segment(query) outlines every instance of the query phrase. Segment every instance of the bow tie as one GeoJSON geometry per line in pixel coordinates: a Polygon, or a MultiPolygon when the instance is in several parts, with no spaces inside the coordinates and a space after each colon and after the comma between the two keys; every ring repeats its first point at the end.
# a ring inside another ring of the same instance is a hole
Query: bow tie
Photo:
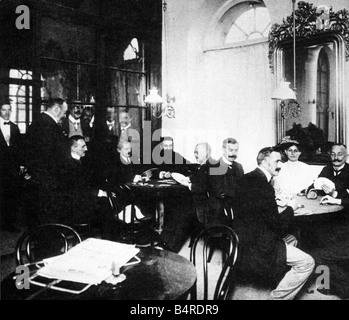
{"type": "Polygon", "coordinates": [[[9,120],[8,122],[4,122],[4,125],[10,125],[10,124],[9,120]]]}

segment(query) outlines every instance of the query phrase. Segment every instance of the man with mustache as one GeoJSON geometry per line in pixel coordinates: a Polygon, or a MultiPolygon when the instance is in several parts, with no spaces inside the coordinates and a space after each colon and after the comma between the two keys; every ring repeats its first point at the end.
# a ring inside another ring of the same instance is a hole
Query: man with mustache
{"type": "Polygon", "coordinates": [[[229,220],[233,217],[233,209],[235,205],[234,203],[236,199],[236,194],[239,182],[244,173],[242,165],[235,161],[238,155],[239,148],[239,144],[237,140],[233,138],[226,138],[223,142],[222,148],[223,154],[219,160],[218,164],[210,168],[210,176],[213,192],[210,196],[213,202],[217,212],[223,211],[229,220]]]}
{"type": "Polygon", "coordinates": [[[128,141],[131,145],[132,149],[132,152],[131,159],[133,163],[138,164],[140,163],[140,135],[138,131],[136,129],[132,128],[132,118],[126,108],[124,111],[120,111],[119,116],[119,123],[120,135],[119,133],[120,140],[128,141]]]}
{"type": "Polygon", "coordinates": [[[253,277],[257,281],[263,280],[276,285],[275,289],[270,292],[271,299],[284,300],[294,299],[313,271],[314,261],[311,256],[292,245],[286,243],[283,239],[289,232],[294,222],[294,211],[300,207],[294,199],[280,214],[275,198],[275,192],[270,180],[280,172],[281,154],[277,150],[271,147],[266,147],[259,151],[257,158],[258,167],[253,171],[244,175],[241,179],[237,197],[240,203],[234,213],[234,228],[238,235],[240,242],[239,257],[237,261],[238,270],[247,278],[253,277]]]}
{"type": "MultiPolygon", "coordinates": [[[[345,206],[349,206],[349,165],[346,161],[348,156],[347,147],[343,144],[334,144],[331,149],[331,163],[323,168],[318,177],[323,177],[328,179],[334,182],[335,188],[330,188],[324,184],[321,189],[319,193],[321,195],[328,195],[322,199],[322,204],[341,204],[345,206]]],[[[316,192],[312,185],[308,190],[308,194],[316,192]]]]}
{"type": "Polygon", "coordinates": [[[84,121],[82,121],[82,116],[84,107],[81,103],[80,101],[73,101],[69,106],[69,114],[67,118],[63,118],[61,121],[61,125],[63,130],[64,135],[68,138],[75,135],[80,135],[85,137],[88,136],[89,130],[90,132],[89,124],[84,121]]]}
{"type": "Polygon", "coordinates": [[[325,185],[322,186],[322,190],[317,190],[313,189],[313,184],[308,190],[308,197],[310,193],[322,195],[326,194],[321,200],[321,204],[338,204],[344,206],[344,210],[339,212],[317,216],[311,216],[305,220],[300,224],[301,232],[301,236],[303,240],[301,244],[309,250],[314,258],[317,265],[325,265],[329,268],[330,274],[330,289],[325,289],[321,288],[317,290],[326,294],[334,294],[344,299],[349,299],[349,239],[348,235],[349,225],[349,218],[348,214],[349,204],[349,165],[346,161],[348,157],[347,147],[343,144],[334,144],[331,149],[331,163],[323,168],[318,177],[324,177],[334,182],[335,188],[332,189],[325,185]]]}

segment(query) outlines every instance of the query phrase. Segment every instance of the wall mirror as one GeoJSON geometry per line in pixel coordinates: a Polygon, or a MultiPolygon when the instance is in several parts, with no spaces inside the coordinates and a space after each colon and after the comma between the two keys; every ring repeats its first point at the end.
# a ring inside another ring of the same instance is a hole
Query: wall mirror
{"type": "Polygon", "coordinates": [[[296,90],[297,104],[292,100],[284,102],[286,107],[280,108],[280,101],[276,101],[277,105],[277,139],[279,143],[286,138],[297,139],[304,147],[301,160],[310,163],[324,164],[329,160],[329,149],[334,142],[345,142],[346,121],[344,90],[345,84],[345,64],[349,59],[349,35],[348,10],[342,10],[335,13],[330,7],[315,7],[311,4],[304,2],[298,2],[298,8],[295,12],[295,30],[293,30],[293,14],[285,19],[282,25],[274,24],[269,35],[269,50],[270,65],[277,84],[282,80],[290,82],[290,87],[296,90]],[[295,42],[293,36],[295,32],[295,42]]]}

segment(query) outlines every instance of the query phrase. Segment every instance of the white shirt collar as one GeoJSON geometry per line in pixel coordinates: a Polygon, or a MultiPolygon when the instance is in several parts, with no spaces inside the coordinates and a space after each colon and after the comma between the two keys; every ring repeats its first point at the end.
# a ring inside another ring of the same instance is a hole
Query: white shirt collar
{"type": "Polygon", "coordinates": [[[262,166],[258,166],[258,167],[266,176],[269,183],[272,178],[272,175],[263,167],[262,166]]]}
{"type": "Polygon", "coordinates": [[[10,122],[10,120],[6,120],[1,117],[0,118],[0,125],[3,126],[4,124],[4,122],[10,122]]]}
{"type": "Polygon", "coordinates": [[[124,160],[125,163],[127,163],[131,162],[129,157],[124,157],[124,156],[120,154],[121,159],[124,160]]]}
{"type": "Polygon", "coordinates": [[[129,124],[125,127],[122,127],[121,129],[122,131],[128,129],[130,126],[131,128],[131,123],[129,124]]]}
{"type": "Polygon", "coordinates": [[[58,123],[58,121],[53,115],[46,111],[42,112],[46,114],[49,116],[57,123],[58,123]]]}
{"type": "Polygon", "coordinates": [[[335,167],[337,168],[333,167],[334,171],[338,171],[343,169],[345,165],[345,163],[340,167],[335,167]]]}
{"type": "Polygon", "coordinates": [[[114,125],[115,124],[115,120],[111,121],[111,122],[107,120],[107,122],[106,120],[107,125],[114,125]]]}
{"type": "Polygon", "coordinates": [[[76,123],[80,123],[80,117],[79,119],[75,119],[72,115],[69,115],[68,117],[71,122],[76,123]]]}
{"type": "Polygon", "coordinates": [[[234,163],[232,162],[227,159],[226,158],[223,154],[222,159],[224,160],[222,161],[229,165],[232,165],[234,163]]]}
{"type": "Polygon", "coordinates": [[[73,159],[80,160],[81,157],[77,154],[75,152],[71,152],[71,155],[73,159]]]}

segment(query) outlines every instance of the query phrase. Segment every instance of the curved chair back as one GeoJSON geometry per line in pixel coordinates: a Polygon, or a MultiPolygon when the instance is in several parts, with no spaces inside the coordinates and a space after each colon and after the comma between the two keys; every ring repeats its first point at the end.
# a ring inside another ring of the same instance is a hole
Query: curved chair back
{"type": "Polygon", "coordinates": [[[16,265],[22,265],[28,263],[38,262],[43,259],[64,253],[77,244],[81,242],[81,237],[74,229],[66,225],[60,224],[45,224],[35,227],[23,233],[16,243],[16,265]]]}
{"type": "Polygon", "coordinates": [[[113,192],[107,191],[112,213],[118,226],[119,233],[119,237],[118,241],[140,245],[145,244],[149,244],[153,245],[156,235],[154,223],[155,223],[154,218],[150,216],[138,219],[136,215],[136,201],[131,189],[127,185],[119,184],[113,188],[113,192]],[[120,211],[123,213],[119,216],[120,211]],[[129,217],[126,216],[130,213],[129,217]],[[112,195],[114,192],[115,196],[112,195]],[[127,210],[130,209],[130,212],[127,210]]]}
{"type": "MultiPolygon", "coordinates": [[[[204,291],[203,297],[204,301],[208,299],[208,258],[209,248],[211,240],[216,239],[219,234],[223,241],[227,241],[226,252],[227,258],[223,263],[222,269],[218,278],[215,288],[213,300],[224,300],[228,299],[234,287],[234,266],[237,260],[239,240],[237,235],[232,228],[224,225],[217,225],[206,228],[200,232],[194,241],[190,251],[190,260],[196,267],[197,263],[197,256],[199,249],[198,243],[202,241],[202,254],[204,291]]],[[[197,282],[191,294],[191,300],[197,300],[197,282]]]]}

